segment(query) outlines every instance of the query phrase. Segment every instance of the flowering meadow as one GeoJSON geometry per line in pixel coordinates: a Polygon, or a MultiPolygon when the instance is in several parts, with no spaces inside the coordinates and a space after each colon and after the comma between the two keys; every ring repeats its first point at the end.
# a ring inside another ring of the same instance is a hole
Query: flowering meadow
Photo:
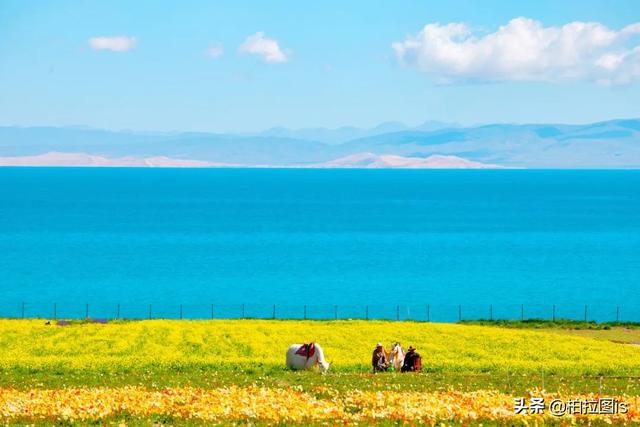
{"type": "MultiPolygon", "coordinates": [[[[345,423],[375,423],[383,421],[432,424],[438,422],[501,422],[507,424],[521,424],[559,420],[557,416],[548,412],[521,414],[514,413],[514,396],[492,391],[458,392],[375,392],[358,390],[342,393],[323,387],[320,391],[326,396],[320,399],[313,394],[292,388],[230,387],[215,389],[175,388],[152,390],[136,387],[45,390],[39,389],[24,391],[0,389],[0,417],[6,421],[41,422],[52,421],[85,422],[108,419],[116,420],[126,414],[130,418],[138,417],[150,421],[168,419],[178,423],[182,420],[222,423],[252,421],[272,424],[345,423]]],[[[562,417],[566,423],[601,420],[608,423],[640,423],[640,415],[634,398],[618,397],[632,407],[625,413],[606,415],[571,414],[562,417]]],[[[572,399],[597,401],[598,395],[572,395],[572,399]]],[[[547,401],[564,396],[540,393],[547,401]]]]}
{"type": "Polygon", "coordinates": [[[285,352],[290,344],[314,341],[322,345],[328,360],[333,363],[333,371],[368,371],[371,351],[377,341],[388,346],[396,341],[416,347],[423,357],[423,365],[432,371],[495,372],[503,371],[518,372],[563,372],[571,374],[640,374],[640,347],[620,344],[574,336],[560,336],[548,332],[452,324],[376,321],[307,321],[231,320],[195,321],[161,320],[71,324],[65,326],[47,325],[41,320],[0,320],[0,369],[16,368],[77,370],[98,369],[109,371],[156,366],[175,368],[194,366],[210,367],[214,369],[260,366],[283,366],[285,352]]]}
{"type": "Polygon", "coordinates": [[[0,423],[50,425],[54,423],[128,425],[172,424],[221,424],[250,422],[264,425],[293,424],[317,425],[391,423],[428,424],[441,423],[537,424],[551,422],[640,423],[637,402],[640,385],[626,377],[640,376],[640,347],[555,332],[467,325],[372,321],[290,321],[244,320],[185,321],[167,320],[98,322],[71,322],[62,326],[40,320],[0,320],[0,423]],[[604,395],[629,404],[628,412],[611,415],[566,415],[560,418],[548,413],[523,415],[514,413],[514,398],[527,396],[592,400],[604,395]],[[371,374],[369,364],[372,347],[378,340],[388,345],[396,341],[416,347],[423,356],[423,374],[371,374]],[[290,372],[284,368],[284,353],[290,343],[319,341],[333,367],[327,375],[311,372],[290,372]]]}

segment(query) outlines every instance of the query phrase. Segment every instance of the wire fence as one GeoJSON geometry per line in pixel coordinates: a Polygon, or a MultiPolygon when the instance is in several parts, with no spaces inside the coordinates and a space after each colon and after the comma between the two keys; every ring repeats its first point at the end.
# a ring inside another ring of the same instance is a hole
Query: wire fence
{"type": "Polygon", "coordinates": [[[259,304],[210,304],[114,303],[44,303],[22,302],[12,304],[0,304],[0,317],[7,318],[88,319],[263,319],[336,320],[355,319],[436,322],[454,322],[480,320],[526,320],[537,319],[557,321],[562,320],[608,322],[640,322],[640,307],[617,305],[523,304],[424,304],[398,305],[313,305],[259,304]]]}

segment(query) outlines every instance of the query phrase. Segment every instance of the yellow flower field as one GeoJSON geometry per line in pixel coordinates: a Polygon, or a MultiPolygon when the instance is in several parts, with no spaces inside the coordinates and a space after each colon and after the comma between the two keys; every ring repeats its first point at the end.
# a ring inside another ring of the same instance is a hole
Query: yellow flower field
{"type": "Polygon", "coordinates": [[[328,360],[333,362],[333,370],[355,370],[368,369],[372,346],[378,341],[388,344],[399,340],[404,346],[415,345],[423,357],[423,366],[431,370],[485,372],[538,372],[543,369],[549,372],[565,372],[573,374],[640,374],[640,347],[547,332],[466,325],[375,321],[290,321],[244,320],[183,321],[161,320],[115,322],[104,324],[74,324],[67,326],[45,325],[43,320],[0,320],[0,369],[27,368],[40,369],[60,367],[67,369],[98,369],[113,370],[151,366],[201,366],[220,369],[230,366],[249,367],[253,365],[280,366],[284,365],[284,353],[290,343],[316,341],[322,345],[328,360]]]}
{"type": "Polygon", "coordinates": [[[640,423],[637,402],[638,387],[633,381],[597,383],[597,375],[640,375],[640,347],[553,332],[468,325],[372,321],[290,321],[244,320],[185,321],[159,320],[99,323],[73,323],[66,326],[46,325],[44,320],[0,320],[0,422],[45,425],[62,422],[148,425],[156,420],[168,420],[169,424],[195,423],[208,424],[252,421],[261,424],[412,423],[487,423],[530,425],[554,420],[563,422],[640,423]],[[597,400],[597,390],[628,404],[628,412],[611,415],[566,415],[560,419],[550,414],[518,415],[514,413],[514,398],[528,394],[551,398],[597,400]],[[368,374],[371,351],[377,340],[387,344],[397,341],[417,347],[423,357],[423,369],[443,376],[403,374],[368,374]],[[322,376],[317,373],[294,373],[284,370],[284,354],[290,343],[319,341],[337,373],[322,376]],[[533,388],[544,382],[542,370],[555,385],[551,395],[533,388]],[[527,384],[526,388],[510,385],[512,380],[527,384]],[[463,387],[467,381],[477,381],[472,388],[463,387]],[[197,383],[202,376],[208,380],[197,383]]]}
{"type": "MultiPolygon", "coordinates": [[[[374,423],[383,421],[390,422],[429,423],[448,421],[464,422],[485,421],[518,424],[562,419],[567,422],[601,420],[608,423],[640,422],[636,399],[623,396],[615,398],[629,406],[625,410],[611,415],[578,413],[557,416],[550,413],[548,408],[537,414],[516,414],[514,410],[514,396],[491,391],[461,392],[435,392],[413,393],[393,391],[370,392],[366,391],[337,392],[325,387],[320,391],[328,397],[322,398],[292,388],[282,389],[251,387],[231,387],[207,390],[194,388],[168,388],[160,390],[150,390],[138,387],[108,388],[73,388],[57,390],[34,389],[25,391],[0,388],[0,419],[4,421],[47,422],[101,420],[126,415],[151,420],[167,415],[178,421],[183,420],[216,422],[251,421],[294,424],[327,422],[374,423]]],[[[563,400],[598,401],[598,395],[561,396],[538,392],[535,396],[544,397],[547,404],[555,398],[563,400]]]]}

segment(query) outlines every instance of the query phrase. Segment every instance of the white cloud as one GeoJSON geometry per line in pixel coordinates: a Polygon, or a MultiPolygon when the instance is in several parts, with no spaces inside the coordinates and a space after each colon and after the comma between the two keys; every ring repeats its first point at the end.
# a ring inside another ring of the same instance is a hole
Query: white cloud
{"type": "Polygon", "coordinates": [[[572,22],[559,27],[545,27],[538,21],[521,17],[513,19],[493,33],[482,35],[475,34],[465,23],[452,23],[444,25],[437,23],[428,24],[414,36],[410,35],[404,41],[391,44],[401,64],[413,67],[433,76],[441,83],[468,82],[533,81],[551,81],[578,80],[593,81],[604,84],[625,84],[640,79],[640,23],[635,23],[616,32],[599,23],[589,22],[572,22]]]}
{"type": "Polygon", "coordinates": [[[277,63],[286,62],[288,59],[288,54],[280,48],[277,40],[266,37],[265,36],[264,32],[258,32],[247,37],[244,42],[239,48],[240,52],[252,54],[260,56],[265,62],[272,63],[277,63]]]}
{"type": "Polygon", "coordinates": [[[137,42],[136,37],[120,36],[113,37],[94,37],[89,39],[89,44],[92,49],[99,50],[108,50],[116,52],[123,52],[128,51],[134,48],[137,42]]]}
{"type": "Polygon", "coordinates": [[[221,57],[224,53],[224,46],[221,42],[217,42],[209,45],[205,54],[209,57],[213,59],[217,59],[221,57]]]}

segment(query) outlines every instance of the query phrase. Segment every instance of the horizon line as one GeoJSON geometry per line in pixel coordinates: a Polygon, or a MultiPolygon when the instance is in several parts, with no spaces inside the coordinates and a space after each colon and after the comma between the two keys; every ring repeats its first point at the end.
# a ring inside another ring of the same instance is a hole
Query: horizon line
{"type": "Polygon", "coordinates": [[[282,125],[276,125],[258,130],[249,131],[233,130],[154,130],[148,129],[114,128],[86,125],[47,125],[31,124],[27,125],[11,124],[0,124],[0,129],[14,128],[19,129],[59,129],[104,131],[116,133],[176,134],[200,133],[204,134],[221,135],[229,134],[255,136],[270,131],[280,129],[291,131],[320,130],[331,131],[337,131],[345,129],[353,129],[370,131],[387,124],[395,124],[403,126],[408,130],[415,130],[422,125],[429,123],[438,123],[446,126],[436,130],[452,128],[461,128],[465,129],[496,125],[511,125],[516,126],[539,125],[574,126],[579,126],[629,120],[640,120],[640,116],[632,117],[615,117],[607,119],[600,119],[593,121],[567,122],[552,122],[520,121],[504,122],[498,121],[469,123],[449,122],[438,120],[426,120],[415,125],[409,125],[404,122],[394,120],[384,121],[372,126],[343,125],[336,127],[331,127],[318,125],[303,127],[290,127],[282,125]]]}

